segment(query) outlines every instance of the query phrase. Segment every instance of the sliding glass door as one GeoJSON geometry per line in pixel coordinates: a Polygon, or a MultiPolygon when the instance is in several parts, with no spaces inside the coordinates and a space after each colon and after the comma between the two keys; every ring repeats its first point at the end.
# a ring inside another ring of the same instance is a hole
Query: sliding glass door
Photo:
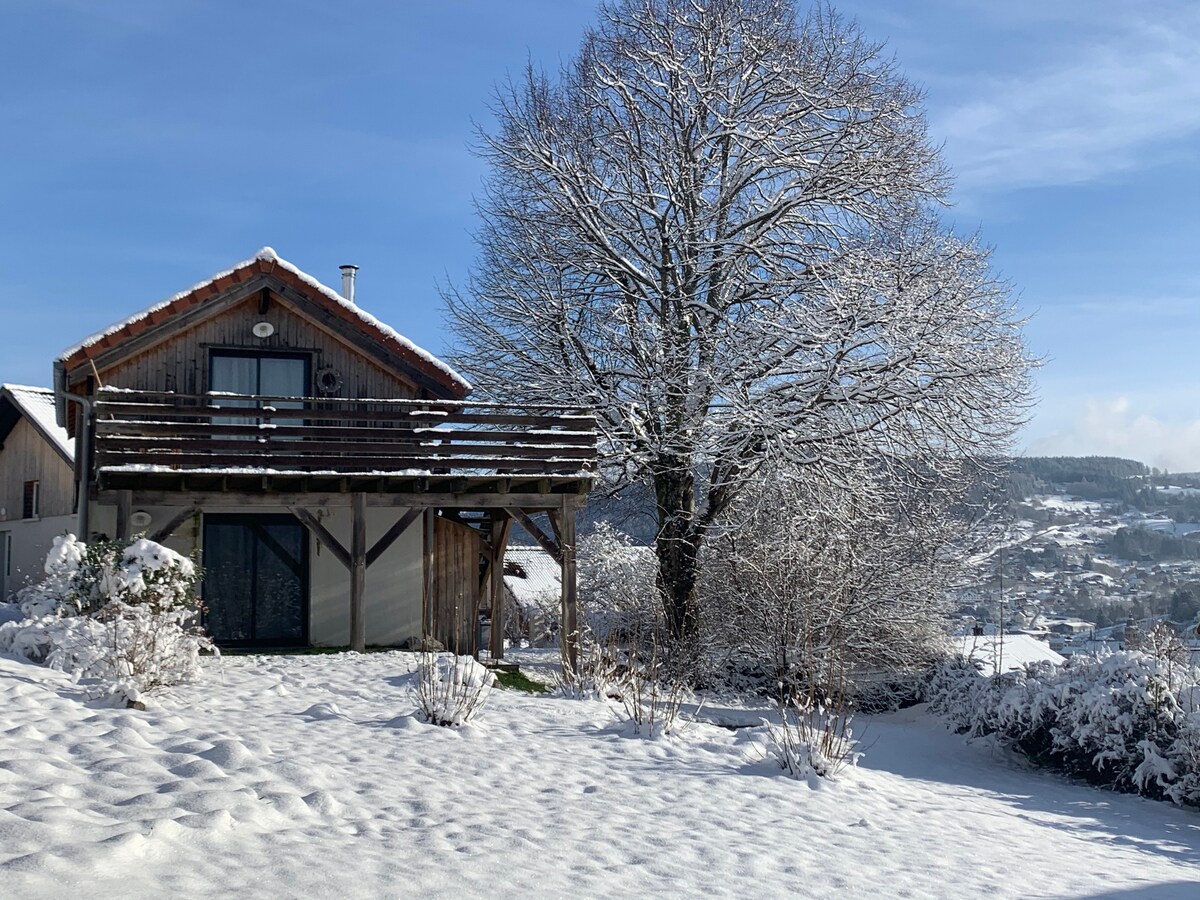
{"type": "Polygon", "coordinates": [[[204,516],[204,540],[203,547],[205,623],[210,635],[222,646],[302,646],[308,643],[308,540],[304,527],[291,515],[212,514],[204,516]]]}

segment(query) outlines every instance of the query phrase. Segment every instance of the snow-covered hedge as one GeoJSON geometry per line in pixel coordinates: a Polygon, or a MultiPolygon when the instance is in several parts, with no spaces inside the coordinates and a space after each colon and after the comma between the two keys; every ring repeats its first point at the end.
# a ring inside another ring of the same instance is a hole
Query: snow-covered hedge
{"type": "Polygon", "coordinates": [[[145,692],[190,679],[198,670],[200,653],[216,649],[197,625],[199,605],[195,590],[199,575],[191,561],[144,537],[130,542],[98,542],[88,546],[69,534],[55,538],[45,565],[46,579],[21,590],[16,597],[25,619],[0,625],[0,649],[62,670],[78,678],[95,680],[99,691],[135,701],[145,692]]]}
{"type": "Polygon", "coordinates": [[[1097,656],[1075,655],[1060,667],[1040,661],[1022,670],[986,678],[970,661],[960,658],[941,664],[932,676],[929,692],[932,711],[945,717],[956,731],[973,735],[994,735],[1036,762],[1118,790],[1200,807],[1200,670],[1166,648],[1151,648],[1097,656]]]}

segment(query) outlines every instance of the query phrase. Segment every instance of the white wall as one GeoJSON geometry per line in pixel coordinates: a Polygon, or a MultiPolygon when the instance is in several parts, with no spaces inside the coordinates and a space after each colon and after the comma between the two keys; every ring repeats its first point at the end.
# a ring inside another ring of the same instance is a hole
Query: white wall
{"type": "Polygon", "coordinates": [[[11,533],[11,557],[7,564],[8,573],[0,568],[0,598],[6,599],[26,584],[39,581],[44,577],[44,563],[55,536],[68,532],[74,532],[76,525],[76,517],[71,515],[25,520],[12,520],[0,522],[0,540],[5,532],[11,533]]]}
{"type": "MultiPolygon", "coordinates": [[[[422,588],[422,530],[419,518],[366,572],[366,632],[368,644],[397,645],[409,638],[421,636],[422,588]]],[[[319,646],[349,645],[349,572],[325,547],[318,550],[315,538],[310,545],[310,592],[311,602],[310,643],[319,646]]],[[[371,547],[407,510],[401,509],[367,509],[367,547],[371,547]]],[[[349,508],[329,511],[321,523],[348,549],[351,538],[351,516],[349,508]]]]}

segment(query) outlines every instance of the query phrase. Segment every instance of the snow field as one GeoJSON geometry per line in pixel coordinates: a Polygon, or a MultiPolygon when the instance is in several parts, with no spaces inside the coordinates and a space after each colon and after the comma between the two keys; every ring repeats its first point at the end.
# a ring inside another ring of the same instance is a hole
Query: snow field
{"type": "MultiPolygon", "coordinates": [[[[679,738],[652,741],[633,737],[602,704],[495,690],[477,725],[456,729],[429,727],[413,716],[414,655],[383,654],[207,659],[207,679],[171,690],[148,712],[89,707],[63,674],[0,655],[0,882],[7,897],[56,897],[74,885],[101,897],[218,897],[237,891],[253,897],[674,896],[1085,897],[1118,890],[1148,889],[1147,897],[1192,897],[1200,871],[1200,818],[1194,812],[1083,787],[1013,766],[981,745],[968,746],[917,709],[858,723],[868,753],[862,765],[816,790],[784,777],[754,750],[763,730],[697,723],[679,738]]],[[[713,704],[702,714],[719,721],[755,721],[761,711],[713,704]]]]}

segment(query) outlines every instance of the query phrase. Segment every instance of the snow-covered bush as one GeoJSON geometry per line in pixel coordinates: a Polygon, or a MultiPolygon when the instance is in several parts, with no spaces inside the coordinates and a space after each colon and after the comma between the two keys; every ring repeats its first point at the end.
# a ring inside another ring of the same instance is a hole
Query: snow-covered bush
{"type": "Polygon", "coordinates": [[[944,716],[956,731],[973,735],[994,735],[1035,762],[1114,789],[1200,806],[1200,671],[1186,664],[1164,644],[1147,650],[1130,650],[1099,656],[1075,655],[1060,667],[1045,662],[988,678],[964,660],[951,661],[938,667],[930,681],[931,711],[944,716]]]}
{"type": "Polygon", "coordinates": [[[579,665],[574,668],[564,667],[556,677],[556,689],[559,694],[573,699],[606,701],[611,700],[620,701],[628,689],[629,681],[628,654],[613,640],[603,643],[596,641],[589,630],[585,629],[581,643],[579,665]]]}
{"type": "Polygon", "coordinates": [[[657,640],[652,640],[647,649],[635,644],[630,647],[623,690],[620,699],[626,718],[631,722],[635,733],[649,737],[668,736],[678,731],[681,724],[680,715],[682,704],[689,694],[687,673],[679,667],[669,665],[657,640]]]}
{"type": "Polygon", "coordinates": [[[782,684],[784,692],[817,693],[829,698],[836,689],[854,700],[856,708],[887,708],[908,701],[929,665],[945,651],[946,591],[961,568],[973,535],[973,509],[962,500],[970,480],[965,473],[944,482],[932,476],[935,469],[906,475],[864,461],[846,470],[833,484],[789,466],[764,467],[756,484],[732,503],[702,550],[701,588],[704,598],[702,625],[709,647],[724,649],[724,656],[708,654],[745,686],[769,694],[782,684]]]}
{"type": "Polygon", "coordinates": [[[578,550],[578,578],[581,619],[593,639],[602,644],[615,640],[624,642],[642,640],[657,632],[661,624],[663,606],[656,587],[657,561],[652,548],[635,545],[631,537],[607,522],[600,522],[591,533],[580,539],[578,550]]]}
{"type": "Polygon", "coordinates": [[[15,653],[81,678],[97,680],[100,693],[111,693],[135,702],[142,693],[189,679],[198,671],[200,654],[216,650],[197,625],[199,605],[195,590],[199,575],[192,562],[167,548],[141,537],[131,542],[98,542],[87,546],[70,534],[57,537],[45,563],[46,579],[17,593],[25,619],[0,626],[0,650],[15,653]]]}
{"type": "Polygon", "coordinates": [[[851,727],[852,716],[848,711],[829,708],[808,698],[795,697],[780,702],[780,721],[778,725],[771,722],[766,723],[768,738],[765,744],[765,751],[789,777],[806,780],[815,785],[817,778],[831,778],[848,765],[855,765],[862,754],[855,750],[858,743],[851,727]]]}
{"type": "Polygon", "coordinates": [[[657,638],[653,635],[644,641],[619,642],[615,633],[610,633],[608,641],[603,644],[587,637],[582,650],[580,664],[575,670],[565,668],[557,680],[557,692],[568,698],[612,702],[614,711],[633,726],[634,733],[650,737],[669,735],[679,731],[681,706],[690,693],[686,670],[670,665],[657,638]]]}
{"type": "Polygon", "coordinates": [[[428,723],[443,726],[461,726],[471,721],[485,706],[496,680],[492,672],[472,657],[442,652],[438,653],[422,653],[418,664],[417,695],[420,716],[428,723]]]}

